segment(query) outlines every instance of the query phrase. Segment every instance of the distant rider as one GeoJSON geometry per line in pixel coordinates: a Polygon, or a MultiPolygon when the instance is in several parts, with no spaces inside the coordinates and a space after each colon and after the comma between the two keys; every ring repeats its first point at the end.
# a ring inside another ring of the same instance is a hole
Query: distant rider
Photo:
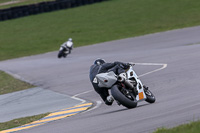
{"type": "Polygon", "coordinates": [[[110,94],[109,96],[108,88],[101,87],[101,89],[98,85],[97,78],[96,80],[95,76],[100,73],[104,73],[112,71],[117,75],[124,77],[125,77],[126,73],[125,75],[125,68],[126,70],[129,66],[129,63],[116,62],[112,63],[106,63],[104,59],[97,59],[97,61],[96,59],[94,63],[90,68],[90,80],[95,90],[101,97],[105,103],[105,104],[109,105],[113,105],[112,104],[114,100],[114,99],[110,94]]]}
{"type": "Polygon", "coordinates": [[[66,53],[68,49],[70,54],[72,49],[73,49],[73,45],[72,38],[69,38],[68,41],[64,42],[61,46],[63,46],[63,48],[64,46],[66,53]]]}

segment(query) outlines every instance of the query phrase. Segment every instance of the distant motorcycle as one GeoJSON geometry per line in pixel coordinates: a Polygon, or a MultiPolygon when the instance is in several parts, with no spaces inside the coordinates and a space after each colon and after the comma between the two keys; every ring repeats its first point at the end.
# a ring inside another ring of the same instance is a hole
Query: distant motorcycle
{"type": "Polygon", "coordinates": [[[150,103],[154,103],[156,99],[152,92],[146,87],[144,86],[133,69],[133,64],[131,65],[129,65],[129,67],[126,71],[126,79],[122,77],[118,76],[113,72],[103,73],[97,74],[96,77],[98,82],[98,86],[101,87],[111,88],[111,93],[115,100],[117,101],[118,105],[122,105],[128,108],[134,108],[136,107],[138,102],[142,101],[146,100],[145,101],[150,103]]]}
{"type": "Polygon", "coordinates": [[[65,59],[69,53],[70,49],[69,51],[69,48],[62,45],[61,46],[58,53],[58,58],[64,57],[65,59]]]}

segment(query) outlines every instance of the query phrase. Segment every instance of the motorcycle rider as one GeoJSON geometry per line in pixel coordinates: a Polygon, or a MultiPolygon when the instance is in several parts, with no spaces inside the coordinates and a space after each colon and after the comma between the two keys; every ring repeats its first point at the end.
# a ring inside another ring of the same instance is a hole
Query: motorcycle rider
{"type": "Polygon", "coordinates": [[[73,49],[73,45],[72,38],[69,38],[68,41],[64,42],[61,46],[63,46],[65,49],[66,54],[68,51],[66,50],[69,50],[69,54],[70,54],[72,49],[73,49]]]}
{"type": "Polygon", "coordinates": [[[114,100],[114,98],[110,95],[109,94],[108,88],[103,87],[99,87],[98,84],[98,82],[95,76],[100,73],[104,73],[112,71],[117,75],[124,77],[125,77],[126,73],[125,75],[125,68],[126,70],[129,66],[129,63],[127,63],[117,62],[117,61],[113,63],[106,63],[104,59],[97,59],[93,62],[95,63],[90,67],[90,80],[95,90],[100,96],[102,98],[106,105],[112,105],[112,104],[114,100]]]}

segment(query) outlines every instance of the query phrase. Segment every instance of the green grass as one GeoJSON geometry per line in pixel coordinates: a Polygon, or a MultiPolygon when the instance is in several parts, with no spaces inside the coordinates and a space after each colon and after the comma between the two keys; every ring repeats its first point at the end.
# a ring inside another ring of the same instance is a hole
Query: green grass
{"type": "Polygon", "coordinates": [[[4,72],[0,71],[0,95],[13,92],[16,91],[22,90],[34,87],[34,86],[22,81],[16,79],[9,75],[4,72]]]}
{"type": "Polygon", "coordinates": [[[12,120],[7,122],[1,123],[0,124],[0,131],[13,128],[16,127],[29,123],[33,122],[34,121],[38,120],[48,115],[50,113],[46,113],[44,114],[36,115],[34,116],[21,118],[12,120]]]}
{"type": "Polygon", "coordinates": [[[58,50],[59,46],[70,37],[73,38],[76,47],[114,40],[131,37],[152,33],[174,29],[193,26],[200,25],[200,0],[111,0],[105,2],[69,9],[26,17],[7,21],[0,22],[0,60],[3,60],[42,53],[58,50]]]}
{"type": "Polygon", "coordinates": [[[153,133],[199,133],[200,131],[200,121],[196,121],[198,122],[192,122],[188,124],[184,124],[177,127],[175,127],[170,129],[162,128],[158,129],[153,133]]]}

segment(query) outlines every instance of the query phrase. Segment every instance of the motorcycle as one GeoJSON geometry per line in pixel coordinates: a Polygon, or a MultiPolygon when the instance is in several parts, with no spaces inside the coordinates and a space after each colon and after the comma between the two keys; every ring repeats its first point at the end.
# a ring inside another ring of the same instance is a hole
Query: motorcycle
{"type": "Polygon", "coordinates": [[[63,57],[66,58],[69,53],[69,48],[62,45],[61,46],[59,50],[58,57],[59,58],[63,57]]]}
{"type": "Polygon", "coordinates": [[[141,81],[135,72],[133,68],[134,64],[130,64],[128,69],[126,71],[126,77],[118,76],[113,72],[112,71],[107,73],[101,73],[96,75],[96,78],[98,82],[98,86],[100,87],[104,87],[109,88],[114,99],[117,101],[118,105],[122,105],[130,109],[130,108],[134,108],[137,107],[137,103],[144,100],[149,103],[154,103],[156,99],[152,92],[147,88],[149,87],[143,86],[143,85],[141,81]]]}

